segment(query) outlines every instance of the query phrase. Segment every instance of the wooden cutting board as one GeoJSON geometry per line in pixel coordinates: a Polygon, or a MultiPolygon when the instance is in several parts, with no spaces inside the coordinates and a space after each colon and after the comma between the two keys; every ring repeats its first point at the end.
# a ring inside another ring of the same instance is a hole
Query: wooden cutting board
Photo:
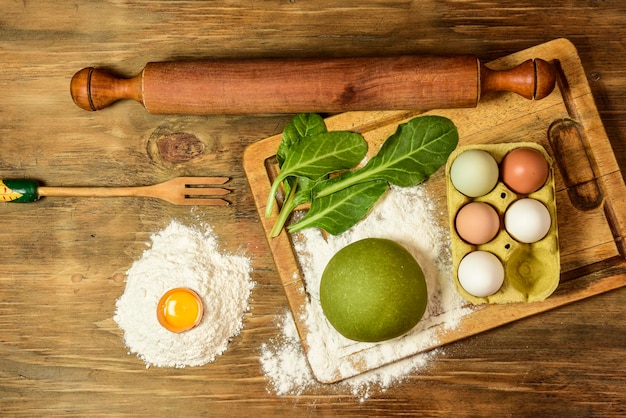
{"type": "MultiPolygon", "coordinates": [[[[482,98],[478,107],[471,109],[434,110],[426,112],[414,111],[349,112],[330,117],[325,121],[331,130],[349,130],[361,133],[374,151],[403,122],[421,114],[434,114],[449,117],[459,129],[459,145],[532,141],[544,146],[555,162],[555,175],[558,228],[561,260],[560,287],[544,302],[481,306],[463,317],[457,327],[444,331],[444,323],[433,327],[439,341],[401,356],[406,357],[442,346],[505,324],[626,285],[626,187],[595,105],[584,71],[575,47],[566,39],[558,39],[488,63],[493,70],[513,67],[530,58],[558,60],[560,75],[557,89],[545,99],[531,102],[513,94],[496,94],[482,98]]],[[[306,341],[309,330],[301,318],[307,303],[307,293],[290,236],[284,232],[279,237],[267,239],[306,353],[310,353],[306,341]]],[[[275,155],[281,136],[277,135],[254,144],[246,149],[243,162],[259,215],[267,237],[276,217],[264,218],[265,204],[276,169],[275,155]]],[[[385,355],[375,364],[364,365],[357,356],[350,354],[340,360],[352,363],[354,372],[342,374],[339,369],[329,377],[326,373],[322,376],[313,368],[313,374],[322,382],[331,383],[400,359],[385,355]]],[[[442,168],[424,184],[438,207],[436,212],[446,216],[446,184],[442,168]]],[[[448,224],[447,218],[441,220],[444,225],[448,224]]]]}

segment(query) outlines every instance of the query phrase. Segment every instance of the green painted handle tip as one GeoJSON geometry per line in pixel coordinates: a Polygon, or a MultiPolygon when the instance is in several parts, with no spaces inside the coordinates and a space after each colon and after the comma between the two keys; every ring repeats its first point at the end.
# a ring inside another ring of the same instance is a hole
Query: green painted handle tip
{"type": "Polygon", "coordinates": [[[36,181],[28,179],[6,179],[4,180],[0,180],[0,201],[8,202],[25,203],[37,201],[39,199],[38,190],[38,184],[36,181]]]}

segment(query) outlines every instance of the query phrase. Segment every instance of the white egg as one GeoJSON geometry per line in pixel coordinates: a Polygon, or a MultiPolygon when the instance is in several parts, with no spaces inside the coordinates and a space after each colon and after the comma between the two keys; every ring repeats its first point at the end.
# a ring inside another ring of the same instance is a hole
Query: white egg
{"type": "Polygon", "coordinates": [[[499,168],[497,163],[493,157],[486,151],[476,149],[472,149],[463,152],[455,158],[450,168],[450,180],[456,189],[460,192],[469,197],[476,197],[484,195],[490,192],[495,186],[499,177],[499,168]]]}
{"type": "Polygon", "coordinates": [[[510,235],[518,241],[525,243],[533,243],[538,241],[545,237],[549,231],[551,226],[551,216],[545,205],[537,200],[530,198],[526,198],[515,201],[507,208],[504,218],[505,228],[510,235]]]}
{"type": "Polygon", "coordinates": [[[504,269],[500,260],[492,253],[485,251],[474,251],[467,254],[460,262],[458,268],[458,279],[462,287],[470,294],[477,297],[485,297],[495,294],[501,287],[504,280],[504,269]]]}

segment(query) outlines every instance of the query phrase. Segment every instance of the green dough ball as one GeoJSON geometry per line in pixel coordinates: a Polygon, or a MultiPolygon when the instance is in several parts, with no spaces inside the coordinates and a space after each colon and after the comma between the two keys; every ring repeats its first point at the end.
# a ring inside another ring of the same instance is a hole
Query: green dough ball
{"type": "Polygon", "coordinates": [[[323,311],[328,320],[335,329],[348,339],[366,342],[377,342],[397,337],[411,330],[421,319],[425,311],[428,298],[426,285],[422,269],[410,253],[401,245],[391,240],[376,238],[367,238],[348,245],[336,253],[329,262],[322,275],[320,286],[320,300],[323,311]]]}

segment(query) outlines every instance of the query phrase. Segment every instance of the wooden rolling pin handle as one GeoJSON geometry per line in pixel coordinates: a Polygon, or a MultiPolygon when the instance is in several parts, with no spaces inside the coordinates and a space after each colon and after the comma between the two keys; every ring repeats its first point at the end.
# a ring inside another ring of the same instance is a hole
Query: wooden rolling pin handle
{"type": "Polygon", "coordinates": [[[107,107],[117,101],[124,99],[130,99],[142,102],[142,73],[130,79],[118,78],[103,70],[90,67],[81,70],[74,75],[70,85],[71,95],[74,101],[80,108],[91,111],[100,110],[107,107]]]}
{"type": "Polygon", "coordinates": [[[502,91],[509,91],[514,92],[528,99],[540,100],[548,96],[554,89],[556,82],[556,71],[553,65],[542,59],[529,59],[516,67],[508,70],[493,70],[481,64],[480,76],[481,88],[481,97],[491,92],[502,91]]]}
{"type": "Polygon", "coordinates": [[[132,99],[142,104],[149,112],[159,114],[206,114],[263,112],[268,113],[329,112],[363,110],[394,110],[475,107],[485,94],[498,91],[515,92],[528,99],[543,99],[554,89],[556,76],[552,65],[540,59],[529,60],[512,69],[504,70],[491,70],[473,56],[439,57],[406,56],[385,58],[359,58],[300,60],[269,60],[226,62],[180,62],[148,63],[140,74],[128,79],[118,78],[100,69],[86,68],[76,73],[71,82],[71,94],[76,104],[85,110],[94,111],[102,109],[119,100],[132,99]]]}

